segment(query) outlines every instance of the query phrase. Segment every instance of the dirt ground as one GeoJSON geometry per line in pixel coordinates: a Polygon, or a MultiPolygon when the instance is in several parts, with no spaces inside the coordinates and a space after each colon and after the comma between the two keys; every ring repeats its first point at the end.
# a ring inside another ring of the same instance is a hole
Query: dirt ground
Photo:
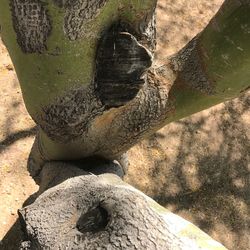
{"type": "MultiPolygon", "coordinates": [[[[167,208],[179,215],[191,221],[214,238],[232,250],[245,250],[250,249],[250,155],[250,91],[236,99],[201,112],[190,117],[166,126],[146,140],[140,143],[128,152],[130,166],[126,180],[167,208]]],[[[38,189],[26,169],[27,158],[37,129],[28,114],[23,103],[19,86],[13,66],[4,46],[0,43],[0,140],[0,241],[0,248],[7,249],[18,249],[16,243],[19,238],[17,216],[17,210],[30,195],[38,189]]],[[[196,0],[160,0],[158,6],[158,49],[156,57],[159,65],[162,59],[177,51],[202,29],[222,4],[222,0],[196,0]]]]}

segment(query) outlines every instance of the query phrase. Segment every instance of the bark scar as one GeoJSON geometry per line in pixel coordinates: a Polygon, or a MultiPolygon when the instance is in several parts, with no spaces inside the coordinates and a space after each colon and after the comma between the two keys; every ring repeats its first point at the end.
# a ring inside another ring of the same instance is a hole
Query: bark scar
{"type": "Polygon", "coordinates": [[[105,38],[101,42],[97,57],[97,62],[96,77],[95,81],[96,85],[96,90],[102,102],[108,107],[118,107],[124,105],[135,97],[145,82],[146,75],[142,75],[152,64],[152,54],[143,46],[137,42],[136,38],[129,33],[125,32],[114,32],[111,30],[105,38]]]}

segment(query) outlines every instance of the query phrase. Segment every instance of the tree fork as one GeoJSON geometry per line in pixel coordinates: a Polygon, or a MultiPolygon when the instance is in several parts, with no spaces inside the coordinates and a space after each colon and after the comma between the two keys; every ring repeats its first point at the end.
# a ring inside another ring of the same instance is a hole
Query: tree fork
{"type": "Polygon", "coordinates": [[[137,1],[133,4],[129,0],[117,1],[89,1],[85,7],[85,1],[77,0],[74,5],[67,1],[48,1],[31,0],[27,2],[11,0],[11,8],[6,0],[1,3],[0,12],[3,38],[13,60],[21,86],[27,109],[40,128],[38,143],[41,153],[46,160],[61,160],[80,159],[95,155],[111,159],[118,157],[141,139],[168,123],[179,119],[239,95],[243,91],[249,86],[249,27],[248,12],[250,8],[248,1],[225,1],[218,13],[204,30],[177,54],[167,59],[165,65],[157,69],[151,67],[155,46],[155,13],[156,1],[137,1]],[[19,12],[31,15],[34,23],[29,26],[29,22],[19,12]],[[36,12],[30,10],[36,7],[36,12]]]}
{"type": "MultiPolygon", "coordinates": [[[[151,65],[155,47],[155,13],[156,1],[139,1],[135,3],[129,0],[119,1],[89,1],[77,0],[74,4],[67,1],[49,1],[31,0],[25,2],[21,0],[11,0],[2,2],[0,10],[2,30],[2,37],[11,55],[21,86],[26,106],[32,117],[41,128],[38,138],[39,146],[45,159],[54,160],[77,159],[95,155],[112,158],[117,155],[111,145],[105,145],[110,133],[115,132],[109,128],[112,121],[107,119],[118,119],[113,116],[114,110],[117,115],[124,112],[123,107],[136,97],[147,81],[147,76],[145,72],[151,65]],[[106,147],[110,147],[110,152],[104,152],[106,147]],[[103,125],[99,124],[102,119],[103,125]]],[[[124,136],[130,136],[130,132],[123,128],[124,136]]],[[[117,123],[115,130],[120,129],[117,123]]]]}
{"type": "MultiPolygon", "coordinates": [[[[97,156],[109,159],[115,159],[141,139],[168,123],[204,109],[238,95],[249,87],[250,21],[248,17],[250,9],[250,2],[246,0],[226,0],[218,13],[203,31],[175,55],[171,56],[162,67],[154,68],[152,64],[155,47],[155,13],[156,1],[108,0],[71,1],[67,0],[2,0],[0,4],[0,14],[1,36],[11,56],[20,82],[25,103],[29,112],[40,128],[39,134],[33,147],[32,156],[36,161],[33,175],[37,175],[40,171],[39,167],[46,161],[57,160],[77,160],[92,156],[97,156]]],[[[101,244],[89,230],[95,230],[101,227],[102,241],[109,240],[113,232],[122,232],[127,240],[121,241],[122,234],[114,241],[114,245],[120,243],[132,244],[142,249],[144,238],[151,239],[155,248],[167,249],[177,245],[181,249],[187,249],[180,236],[172,238],[173,233],[151,207],[144,199],[130,193],[122,201],[127,201],[129,210],[135,212],[135,222],[140,223],[144,219],[137,213],[141,212],[159,219],[157,224],[150,219],[148,237],[139,237],[140,244],[127,236],[129,231],[114,230],[105,231],[108,208],[99,206],[104,194],[110,198],[109,202],[113,203],[113,197],[124,193],[112,182],[90,176],[82,176],[77,179],[73,178],[75,171],[80,171],[77,175],[84,175],[84,173],[67,164],[54,162],[56,176],[60,174],[69,180],[47,191],[32,205],[20,212],[29,238],[28,244],[35,244],[36,249],[42,249],[50,246],[52,250],[54,242],[62,243],[62,248],[76,240],[76,249],[83,244],[91,243],[90,247],[101,244]],[[70,202],[56,211],[47,208],[46,212],[52,216],[62,216],[55,225],[55,234],[48,235],[46,229],[50,224],[45,218],[39,222],[40,209],[41,201],[47,204],[59,205],[63,198],[71,197],[73,193],[71,216],[62,212],[70,211],[70,202]],[[68,230],[73,224],[78,225],[78,229],[85,230],[83,235],[73,240],[77,229],[68,230]],[[132,209],[133,203],[128,197],[138,198],[139,207],[132,209]],[[95,228],[86,226],[90,217],[95,219],[95,228]],[[57,232],[66,233],[65,238],[59,240],[57,232]],[[88,200],[83,203],[81,193],[87,194],[88,200]],[[39,230],[33,232],[31,224],[39,230]],[[162,228],[163,235],[159,232],[158,227],[162,228]],[[60,220],[65,227],[61,230],[60,220]]],[[[131,222],[131,216],[126,217],[126,205],[122,208],[121,195],[115,204],[126,220],[131,222]]],[[[45,186],[46,180],[43,176],[46,166],[42,172],[41,187],[45,186]]],[[[51,178],[54,175],[50,171],[46,174],[51,178]]],[[[142,233],[138,225],[134,228],[142,233]]],[[[103,168],[98,164],[93,167],[103,168]]]]}

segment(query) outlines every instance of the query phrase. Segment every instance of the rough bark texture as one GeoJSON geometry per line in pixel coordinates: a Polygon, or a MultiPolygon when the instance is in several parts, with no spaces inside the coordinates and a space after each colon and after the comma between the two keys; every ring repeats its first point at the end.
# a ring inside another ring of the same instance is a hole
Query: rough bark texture
{"type": "Polygon", "coordinates": [[[198,91],[206,95],[210,95],[215,94],[215,84],[212,79],[210,79],[206,72],[206,67],[204,64],[199,43],[199,35],[190,42],[176,55],[170,58],[171,63],[170,64],[172,69],[178,76],[177,81],[183,82],[187,84],[190,88],[190,89],[198,91]]]}
{"type": "MultiPolygon", "coordinates": [[[[121,17],[111,22],[109,26],[104,26],[98,37],[98,44],[95,59],[95,67],[88,85],[70,83],[70,87],[50,100],[48,104],[40,106],[38,112],[32,115],[34,120],[42,128],[40,139],[42,141],[39,147],[44,158],[51,160],[70,159],[63,151],[71,148],[74,152],[71,156],[75,159],[87,157],[94,155],[110,158],[114,158],[124,151],[119,150],[120,144],[126,143],[128,149],[131,145],[132,140],[127,144],[126,139],[132,137],[140,137],[141,132],[152,126],[163,113],[164,100],[167,90],[160,94],[158,90],[159,82],[152,79],[152,73],[148,76],[147,72],[152,63],[156,43],[155,16],[154,12],[155,4],[150,4],[154,7],[145,13],[141,12],[137,22],[130,22],[121,17]],[[113,145],[106,145],[110,132],[119,146],[111,141],[113,145]],[[118,137],[124,137],[124,140],[118,142],[118,137]],[[100,121],[104,122],[101,129],[100,121]],[[113,110],[118,107],[122,109],[113,110]],[[147,111],[143,106],[148,107],[147,111]],[[161,100],[157,96],[162,96],[161,100]],[[53,149],[57,148],[56,153],[53,149]],[[126,116],[120,119],[122,115],[126,116]]],[[[71,40],[86,39],[85,31],[87,23],[93,22],[105,6],[105,1],[77,1],[73,3],[66,1],[55,1],[56,5],[64,11],[64,35],[71,40]]],[[[55,57],[63,53],[57,44],[57,53],[48,53],[55,57]]],[[[64,75],[63,71],[57,69],[57,75],[64,75]]],[[[122,7],[119,11],[122,15],[124,11],[122,7]]],[[[47,89],[53,88],[52,84],[47,89]]],[[[25,96],[31,96],[30,92],[25,96]]]]}
{"type": "MultiPolygon", "coordinates": [[[[53,159],[56,161],[58,156],[53,154],[50,149],[56,148],[59,152],[61,160],[69,160],[78,159],[82,157],[96,156],[100,156],[111,159],[117,159],[132,146],[141,139],[155,127],[159,126],[164,120],[167,113],[171,113],[172,106],[168,99],[168,93],[171,86],[168,82],[157,74],[157,72],[150,72],[148,75],[148,84],[143,86],[143,88],[136,97],[127,105],[120,108],[120,110],[111,110],[96,118],[91,125],[87,124],[88,128],[80,138],[79,146],[76,147],[75,142],[62,144],[42,144],[43,140],[38,137],[31,152],[29,163],[29,167],[33,177],[37,177],[42,166],[45,161],[53,159]]],[[[62,126],[59,122],[57,126],[52,127],[59,131],[58,135],[64,131],[68,133],[76,133],[80,130],[69,128],[69,132],[67,130],[68,126],[62,126]]],[[[64,142],[68,138],[65,134],[65,137],[56,137],[64,142]]],[[[54,132],[52,136],[56,136],[54,132]]],[[[71,109],[70,104],[68,109],[71,109]]]]}
{"type": "Polygon", "coordinates": [[[97,176],[88,174],[72,165],[68,165],[64,163],[51,163],[46,165],[43,171],[43,185],[39,191],[42,192],[49,187],[49,189],[41,194],[33,204],[19,211],[20,216],[26,237],[26,241],[22,243],[21,249],[115,249],[165,249],[226,249],[221,245],[214,241],[191,224],[178,217],[172,215],[158,205],[153,201],[135,189],[124,183],[120,179],[114,175],[106,174],[97,176]],[[159,212],[161,209],[167,213],[172,219],[179,223],[178,227],[185,225],[179,234],[171,229],[174,227],[170,219],[165,219],[163,213],[159,212]],[[64,181],[70,175],[77,176],[64,181]],[[185,235],[189,229],[189,236],[185,235]]]}
{"type": "Polygon", "coordinates": [[[96,75],[89,87],[81,87],[77,89],[73,89],[63,96],[54,101],[54,103],[43,108],[42,116],[37,121],[45,133],[53,140],[57,142],[67,143],[88,135],[88,131],[95,118],[111,108],[122,106],[132,100],[138,93],[147,79],[145,75],[142,79],[143,74],[151,65],[152,55],[147,49],[138,43],[135,37],[128,33],[122,33],[115,27],[108,32],[100,43],[97,55],[96,75]]]}
{"type": "MultiPolygon", "coordinates": [[[[167,64],[158,69],[150,68],[155,48],[155,1],[149,0],[131,2],[127,0],[113,1],[66,1],[13,0],[10,7],[8,0],[3,0],[0,4],[0,19],[3,37],[13,59],[21,85],[27,109],[41,128],[30,158],[33,163],[31,174],[38,175],[44,162],[48,160],[72,160],[95,156],[113,159],[119,156],[138,141],[167,123],[203,109],[235,96],[249,86],[249,12],[250,8],[249,1],[228,0],[205,30],[178,53],[167,60],[167,64]],[[232,73],[232,64],[237,71],[232,73]]],[[[23,249],[193,249],[204,249],[204,242],[209,243],[211,238],[201,239],[201,247],[194,236],[184,238],[173,233],[174,229],[154,210],[151,202],[133,189],[117,185],[103,177],[87,175],[71,179],[45,192],[31,205],[19,212],[27,235],[27,240],[23,245],[23,249]]],[[[46,185],[43,178],[41,184],[41,192],[64,179],[84,174],[79,170],[67,165],[57,169],[58,176],[46,185]]]]}
{"type": "MultiPolygon", "coordinates": [[[[35,59],[39,67],[26,73],[21,71],[25,78],[21,83],[27,107],[35,121],[40,125],[39,146],[41,157],[47,160],[59,160],[80,159],[94,155],[114,159],[134,145],[137,141],[156,130],[168,122],[178,119],[235,96],[248,87],[249,83],[248,79],[249,73],[244,69],[248,63],[248,46],[249,39],[243,28],[250,24],[245,13],[249,6],[248,2],[227,0],[224,4],[218,14],[202,33],[195,38],[177,54],[168,59],[166,65],[158,69],[150,69],[155,49],[155,2],[149,1],[132,6],[121,0],[118,5],[103,1],[75,1],[74,4],[68,1],[54,1],[54,3],[40,4],[40,14],[46,16],[43,20],[52,19],[51,31],[47,48],[40,57],[35,59]],[[56,69],[54,74],[47,78],[47,72],[34,74],[33,71],[39,70],[47,64],[56,69]],[[95,35],[91,31],[95,22],[99,22],[106,15],[110,20],[102,23],[95,35]],[[233,74],[228,62],[231,57],[235,58],[238,74],[233,74]],[[87,43],[89,47],[93,41],[92,47],[87,54],[82,54],[87,43]],[[71,65],[67,66],[68,55],[76,55],[71,60],[71,65]],[[40,81],[47,85],[37,88],[33,86],[40,81]],[[70,32],[66,25],[75,25],[75,29],[70,32]],[[226,37],[225,48],[221,45],[222,37],[226,37]],[[109,12],[113,7],[116,11],[113,18],[109,12]],[[236,52],[232,44],[238,38],[236,52]],[[87,73],[84,71],[87,65],[92,65],[87,73]],[[230,27],[235,27],[235,33],[229,32],[230,27]],[[243,56],[237,47],[246,51],[243,56]],[[33,75],[36,78],[26,79],[33,75]],[[133,12],[134,19],[130,16],[133,12]],[[63,44],[68,44],[64,49],[63,44]],[[236,17],[230,19],[230,15],[236,17]]],[[[5,32],[3,27],[4,38],[14,39],[5,32]]],[[[21,26],[24,30],[30,28],[25,20],[25,25],[21,26]]],[[[23,54],[18,56],[23,60],[27,59],[23,54]]],[[[12,8],[12,15],[18,12],[12,8]]],[[[34,20],[38,15],[34,11],[34,20]]],[[[47,26],[40,23],[41,28],[47,26]]],[[[35,37],[37,32],[31,32],[35,37]]],[[[19,60],[16,66],[21,65],[19,60]]],[[[14,28],[17,23],[13,22],[14,28]]]]}
{"type": "MultiPolygon", "coordinates": [[[[39,149],[43,159],[52,160],[77,159],[96,155],[108,158],[115,158],[138,141],[148,130],[160,124],[169,109],[166,105],[169,88],[167,82],[160,83],[156,73],[147,69],[151,66],[156,43],[155,16],[155,2],[145,3],[139,3],[135,6],[127,5],[126,1],[120,1],[117,11],[120,15],[103,27],[97,37],[97,43],[95,55],[96,60],[90,80],[87,86],[83,84],[70,83],[71,79],[64,80],[59,83],[70,85],[63,91],[58,91],[54,97],[49,99],[47,104],[39,104],[39,96],[29,105],[28,99],[33,99],[34,91],[39,95],[40,90],[36,89],[32,92],[33,84],[25,92],[25,85],[28,81],[23,84],[23,92],[27,107],[35,121],[42,129],[39,138],[39,149]],[[129,22],[130,11],[137,19],[129,22]],[[70,156],[67,152],[71,151],[70,156]]],[[[53,24],[51,36],[55,33],[54,29],[59,25],[63,28],[63,35],[72,41],[84,39],[88,40],[89,36],[84,33],[84,29],[90,30],[88,25],[100,16],[105,9],[106,1],[76,1],[72,3],[68,1],[54,1],[55,6],[35,1],[42,9],[39,13],[47,16],[43,20],[51,19],[53,24]],[[55,17],[50,14],[52,8],[56,7],[62,10],[64,23],[59,23],[55,17]]],[[[44,39],[44,55],[39,59],[38,64],[43,64],[44,57],[61,57],[64,53],[58,41],[52,44],[56,46],[51,52],[44,39]]],[[[19,19],[25,23],[23,30],[28,29],[32,30],[33,26],[29,27],[29,18],[37,19],[37,14],[33,11],[19,19]]],[[[52,78],[63,77],[67,73],[58,68],[52,78]]],[[[21,13],[26,13],[25,4],[21,0],[21,13]]],[[[48,94],[54,88],[53,81],[47,87],[48,94]]],[[[42,52],[42,50],[35,51],[26,49],[25,53],[42,52]]],[[[50,35],[41,31],[40,35],[44,37],[50,35]]],[[[18,12],[12,8],[12,15],[18,12]]],[[[35,37],[39,37],[35,32],[31,32],[35,37]]],[[[45,78],[39,73],[39,78],[45,78]]],[[[17,24],[13,23],[14,29],[17,24]]],[[[19,25],[19,30],[23,27],[19,25]]],[[[44,102],[45,98],[40,100],[44,102]]]]}
{"type": "Polygon", "coordinates": [[[11,0],[10,2],[12,13],[13,24],[17,37],[17,41],[21,48],[24,53],[43,53],[46,49],[46,41],[49,35],[52,28],[51,22],[48,13],[45,6],[40,0],[30,0],[26,1],[22,0],[11,0]]]}
{"type": "Polygon", "coordinates": [[[82,87],[82,88],[75,89],[70,91],[62,97],[58,98],[51,105],[44,107],[41,117],[37,121],[37,122],[48,136],[50,138],[55,141],[62,143],[66,143],[86,135],[89,127],[94,118],[99,115],[102,115],[105,109],[105,108],[96,94],[93,86],[86,88],[82,87]]]}

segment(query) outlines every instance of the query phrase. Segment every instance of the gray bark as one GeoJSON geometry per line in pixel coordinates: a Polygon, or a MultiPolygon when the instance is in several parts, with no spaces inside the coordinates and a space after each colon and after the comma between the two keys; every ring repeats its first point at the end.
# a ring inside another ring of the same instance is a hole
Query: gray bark
{"type": "MultiPolygon", "coordinates": [[[[161,250],[174,249],[174,250],[185,249],[225,249],[223,246],[213,240],[194,226],[190,224],[186,225],[184,220],[166,211],[151,199],[122,181],[120,178],[113,174],[105,174],[97,175],[88,173],[70,164],[60,162],[46,164],[42,173],[42,184],[39,191],[39,196],[34,203],[20,210],[19,214],[25,236],[21,249],[33,250],[44,249],[89,249],[93,250],[100,249],[147,249],[152,250],[157,249],[161,250]],[[178,227],[185,225],[179,233],[175,231],[176,226],[171,219],[165,219],[164,215],[165,211],[169,218],[175,218],[175,223],[178,223],[178,227]],[[163,213],[157,212],[163,210],[163,213]]],[[[94,166],[99,169],[103,169],[103,164],[94,166]]]]}

